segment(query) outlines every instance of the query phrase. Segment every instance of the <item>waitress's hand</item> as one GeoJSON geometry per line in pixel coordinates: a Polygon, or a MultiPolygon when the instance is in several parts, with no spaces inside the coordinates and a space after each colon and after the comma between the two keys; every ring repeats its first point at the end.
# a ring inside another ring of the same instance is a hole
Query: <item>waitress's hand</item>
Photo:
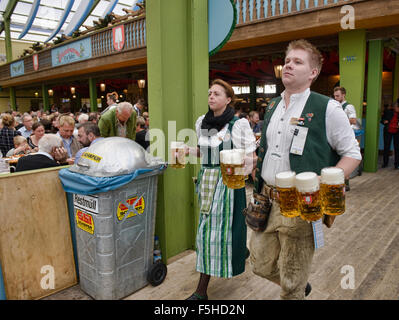
{"type": "Polygon", "coordinates": [[[253,154],[247,154],[244,159],[244,174],[247,175],[251,174],[256,167],[257,157],[255,152],[251,153],[253,154]]]}

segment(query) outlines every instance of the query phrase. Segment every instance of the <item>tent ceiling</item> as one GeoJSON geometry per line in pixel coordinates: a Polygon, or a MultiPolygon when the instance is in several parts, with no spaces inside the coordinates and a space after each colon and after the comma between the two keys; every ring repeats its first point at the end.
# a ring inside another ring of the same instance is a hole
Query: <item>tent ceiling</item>
{"type": "MultiPolygon", "coordinates": [[[[21,40],[33,42],[43,42],[47,40],[52,33],[57,27],[66,7],[70,0],[40,0],[40,4],[36,16],[30,29],[26,35],[21,40]]],[[[11,16],[11,36],[12,40],[17,40],[28,21],[29,15],[33,6],[34,0],[19,0],[11,16]]],[[[112,0],[100,0],[94,9],[78,29],[82,31],[86,29],[82,25],[91,27],[95,21],[102,17],[112,0]]],[[[118,0],[112,12],[118,15],[125,15],[124,8],[134,10],[139,9],[136,5],[137,2],[142,2],[142,0],[118,0]]],[[[75,0],[71,9],[60,31],[54,36],[61,36],[67,28],[77,10],[80,6],[82,2],[91,2],[86,0],[75,0]]],[[[3,15],[10,0],[0,0],[0,16],[3,21],[3,15]]],[[[5,35],[4,30],[0,35],[0,39],[4,39],[5,35]]]]}

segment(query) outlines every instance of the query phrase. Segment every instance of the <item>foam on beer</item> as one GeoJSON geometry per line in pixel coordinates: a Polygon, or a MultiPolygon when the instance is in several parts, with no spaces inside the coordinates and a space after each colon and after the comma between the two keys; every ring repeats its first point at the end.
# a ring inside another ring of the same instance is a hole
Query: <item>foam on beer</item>
{"type": "Polygon", "coordinates": [[[296,187],[299,192],[314,192],[318,190],[319,190],[319,180],[317,174],[313,172],[302,172],[304,173],[297,174],[295,178],[295,183],[296,187]]]}
{"type": "Polygon", "coordinates": [[[337,185],[344,184],[345,182],[344,172],[343,169],[335,167],[329,167],[327,168],[323,168],[321,172],[321,183],[329,185],[337,185]]]}
{"type": "Polygon", "coordinates": [[[231,150],[224,150],[220,151],[220,162],[224,164],[239,165],[241,165],[244,161],[245,154],[245,150],[241,149],[233,149],[231,150]]]}
{"type": "Polygon", "coordinates": [[[292,171],[284,171],[286,172],[281,172],[276,174],[275,181],[276,187],[283,188],[290,188],[295,187],[295,177],[296,173],[292,171]]]}

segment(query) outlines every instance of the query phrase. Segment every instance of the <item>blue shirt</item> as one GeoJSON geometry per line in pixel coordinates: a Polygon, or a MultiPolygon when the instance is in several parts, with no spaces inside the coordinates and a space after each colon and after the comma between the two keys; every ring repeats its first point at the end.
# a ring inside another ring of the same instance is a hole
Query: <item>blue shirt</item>
{"type": "Polygon", "coordinates": [[[25,126],[22,127],[18,130],[21,134],[23,136],[26,138],[27,138],[32,134],[32,130],[27,130],[25,126]]]}

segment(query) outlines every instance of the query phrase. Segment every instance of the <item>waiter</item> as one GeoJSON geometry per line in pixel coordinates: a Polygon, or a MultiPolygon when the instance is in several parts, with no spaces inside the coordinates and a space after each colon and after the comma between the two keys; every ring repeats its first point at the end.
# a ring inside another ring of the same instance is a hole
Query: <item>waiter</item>
{"type": "MultiPolygon", "coordinates": [[[[320,73],[322,65],[322,56],[314,46],[305,40],[298,40],[290,43],[287,49],[282,79],[285,89],[281,96],[272,100],[267,109],[265,114],[255,177],[254,192],[268,194],[275,187],[275,175],[280,172],[292,170],[298,173],[310,171],[320,174],[322,167],[335,166],[343,169],[346,177],[358,166],[361,160],[360,150],[353,131],[342,108],[338,102],[325,96],[310,91],[310,87],[320,73]],[[297,148],[290,153],[293,143],[297,148]]],[[[278,203],[274,199],[265,232],[253,232],[250,240],[251,264],[254,273],[281,286],[280,299],[304,299],[305,295],[310,293],[312,287],[307,283],[315,247],[313,229],[316,224],[306,222],[299,217],[289,218],[281,216],[278,203]]]]}

